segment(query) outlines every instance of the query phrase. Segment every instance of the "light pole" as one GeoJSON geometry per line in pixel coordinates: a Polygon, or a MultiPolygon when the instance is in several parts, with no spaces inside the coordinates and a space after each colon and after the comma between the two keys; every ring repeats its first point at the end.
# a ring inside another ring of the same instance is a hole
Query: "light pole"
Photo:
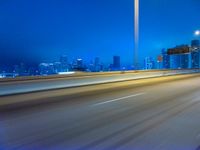
{"type": "Polygon", "coordinates": [[[138,69],[138,53],[139,37],[139,0],[134,0],[134,65],[135,69],[138,69]]]}

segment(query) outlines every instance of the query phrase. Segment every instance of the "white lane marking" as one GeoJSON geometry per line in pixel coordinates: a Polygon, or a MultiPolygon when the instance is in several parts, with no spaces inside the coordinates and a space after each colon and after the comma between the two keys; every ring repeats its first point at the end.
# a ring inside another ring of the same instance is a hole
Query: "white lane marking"
{"type": "Polygon", "coordinates": [[[114,99],[112,100],[110,100],[103,102],[98,103],[93,105],[93,106],[97,106],[109,103],[118,101],[129,98],[138,96],[146,94],[144,93],[138,93],[136,94],[135,94],[123,97],[114,99]]]}

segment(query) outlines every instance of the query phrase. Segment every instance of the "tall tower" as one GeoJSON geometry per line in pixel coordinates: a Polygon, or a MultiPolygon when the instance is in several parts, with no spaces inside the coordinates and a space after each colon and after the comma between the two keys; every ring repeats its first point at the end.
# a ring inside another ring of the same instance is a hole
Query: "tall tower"
{"type": "Polygon", "coordinates": [[[199,48],[200,46],[200,41],[198,40],[192,40],[191,43],[191,47],[194,48],[199,48]]]}
{"type": "Polygon", "coordinates": [[[60,58],[60,60],[63,73],[64,72],[68,71],[68,63],[67,56],[66,55],[62,55],[60,58]]]}
{"type": "Polygon", "coordinates": [[[120,69],[120,56],[113,56],[113,68],[116,70],[120,69]]]}

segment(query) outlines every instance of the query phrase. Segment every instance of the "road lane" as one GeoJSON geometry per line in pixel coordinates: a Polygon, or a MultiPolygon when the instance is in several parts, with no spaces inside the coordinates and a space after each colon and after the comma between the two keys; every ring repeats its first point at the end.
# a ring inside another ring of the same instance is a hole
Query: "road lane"
{"type": "MultiPolygon", "coordinates": [[[[53,103],[56,101],[66,101],[66,96],[68,96],[67,102],[68,101],[69,103],[73,97],[77,97],[77,95],[80,97],[87,95],[95,95],[101,93],[109,93],[115,91],[122,90],[131,89],[143,86],[155,85],[156,84],[168,82],[176,80],[181,80],[189,78],[194,78],[199,77],[199,74],[193,74],[189,75],[180,75],[157,78],[154,78],[138,80],[134,80],[126,82],[117,82],[110,84],[103,84],[90,86],[86,86],[75,88],[69,88],[56,90],[46,91],[36,92],[29,94],[21,94],[5,96],[1,96],[0,99],[0,111],[2,110],[9,109],[13,109],[13,106],[26,107],[35,105],[39,105],[49,103],[53,103]]],[[[119,98],[114,96],[109,99],[117,98],[119,98]]],[[[77,101],[73,101],[73,103],[78,102],[76,103],[80,102],[76,100],[77,101]]],[[[95,96],[94,99],[90,99],[94,102],[95,96]]],[[[126,93],[128,94],[122,96],[126,96],[130,93],[126,93]]]]}
{"type": "MultiPolygon", "coordinates": [[[[200,144],[200,94],[200,77],[195,77],[154,84],[149,84],[137,87],[119,88],[114,88],[114,90],[92,92],[85,95],[78,95],[71,97],[68,94],[61,97],[66,100],[32,107],[16,109],[8,112],[2,112],[0,115],[0,132],[1,136],[0,141],[1,148],[6,150],[9,149],[57,149],[104,149],[108,150],[113,149],[131,149],[136,150],[140,149],[157,150],[196,150],[200,144]],[[90,107],[96,104],[102,104],[97,107],[90,107]]],[[[58,96],[54,99],[62,98],[58,96]]],[[[26,94],[31,96],[35,94],[26,94]]]]}
{"type": "Polygon", "coordinates": [[[103,102],[97,103],[92,106],[97,106],[105,104],[114,102],[126,99],[138,96],[146,94],[144,93],[138,93],[136,94],[135,94],[127,96],[114,99],[105,101],[103,102]]]}

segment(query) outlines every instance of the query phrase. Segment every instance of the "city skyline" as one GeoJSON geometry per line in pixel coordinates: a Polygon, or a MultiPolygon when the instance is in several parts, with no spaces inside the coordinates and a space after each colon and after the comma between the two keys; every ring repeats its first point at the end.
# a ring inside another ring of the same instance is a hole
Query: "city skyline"
{"type": "MultiPolygon", "coordinates": [[[[122,71],[135,70],[134,66],[125,64],[121,60],[121,56],[115,55],[112,58],[112,63],[104,63],[100,57],[95,57],[88,62],[80,57],[71,59],[66,55],[61,55],[57,60],[50,62],[41,62],[34,66],[29,65],[22,62],[18,64],[12,65],[5,65],[4,67],[0,67],[0,78],[13,77],[24,76],[47,75],[64,74],[68,74],[75,71],[92,72],[99,72],[118,71],[122,71]]],[[[137,66],[139,70],[144,70],[177,69],[196,69],[200,68],[200,40],[191,40],[191,42],[189,45],[185,44],[179,45],[166,49],[162,49],[159,54],[160,55],[154,56],[148,56],[144,57],[144,63],[137,66]]]]}
{"type": "MultiPolygon", "coordinates": [[[[134,9],[132,0],[122,1],[124,0],[109,0],[83,1],[85,0],[66,1],[62,0],[58,1],[54,0],[50,2],[46,0],[36,1],[30,1],[20,0],[16,2],[12,0],[12,3],[5,1],[0,4],[1,12],[5,16],[1,18],[0,33],[1,33],[0,52],[1,57],[0,64],[14,64],[22,62],[35,64],[44,61],[54,61],[58,55],[66,54],[70,57],[80,57],[88,61],[97,56],[102,58],[105,63],[111,63],[113,55],[120,55],[122,60],[126,64],[133,64],[133,51],[134,47],[133,40],[134,33],[133,22],[134,9]]],[[[178,1],[160,1],[154,0],[152,1],[140,0],[140,32],[139,55],[140,65],[143,61],[144,57],[152,55],[159,55],[160,49],[172,47],[175,45],[179,45],[184,43],[188,44],[191,39],[195,38],[194,31],[200,28],[200,23],[198,14],[200,3],[198,0],[186,0],[182,3],[178,1]],[[181,12],[177,12],[177,8],[181,8],[181,12]]]]}

